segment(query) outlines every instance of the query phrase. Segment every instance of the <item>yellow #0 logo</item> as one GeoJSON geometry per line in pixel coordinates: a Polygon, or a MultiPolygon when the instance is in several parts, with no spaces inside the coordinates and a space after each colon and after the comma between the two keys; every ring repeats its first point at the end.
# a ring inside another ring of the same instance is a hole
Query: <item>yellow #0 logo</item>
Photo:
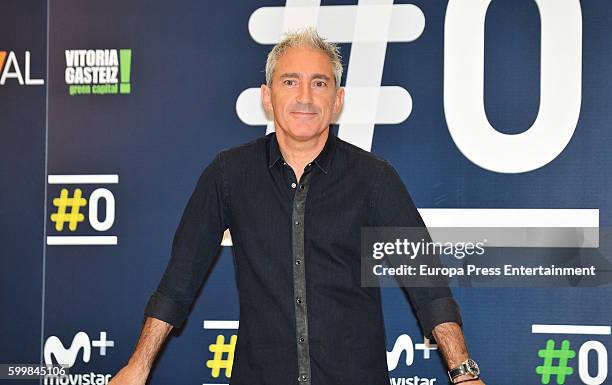
{"type": "MultiPolygon", "coordinates": [[[[74,193],[70,197],[68,189],[62,187],[59,198],[53,198],[53,205],[57,208],[56,212],[51,214],[50,220],[55,223],[55,229],[62,232],[65,223],[68,223],[68,229],[71,231],[76,231],[78,223],[84,221],[85,217],[80,211],[81,207],[87,206],[87,200],[82,197],[82,190],[79,188],[74,189],[74,193]]],[[[92,227],[99,231],[105,231],[109,229],[114,222],[114,217],[115,207],[113,194],[109,190],[102,188],[98,188],[91,193],[89,204],[89,221],[92,227]],[[104,198],[106,205],[106,218],[100,222],[97,213],[98,202],[100,198],[104,198]]]]}
{"type": "MultiPolygon", "coordinates": [[[[68,184],[105,184],[118,183],[118,175],[49,175],[49,184],[63,184],[58,194],[53,197],[50,218],[56,232],[75,232],[85,220],[86,216],[91,227],[98,232],[107,232],[113,225],[115,221],[115,196],[108,188],[99,187],[92,191],[88,198],[84,197],[83,189],[76,187],[69,187],[68,184]],[[101,221],[98,211],[99,202],[105,206],[105,217],[101,221]]],[[[47,236],[47,243],[56,245],[61,244],[65,245],[88,244],[117,244],[117,237],[97,235],[93,236],[83,236],[72,235],[68,236],[47,236]]]]}

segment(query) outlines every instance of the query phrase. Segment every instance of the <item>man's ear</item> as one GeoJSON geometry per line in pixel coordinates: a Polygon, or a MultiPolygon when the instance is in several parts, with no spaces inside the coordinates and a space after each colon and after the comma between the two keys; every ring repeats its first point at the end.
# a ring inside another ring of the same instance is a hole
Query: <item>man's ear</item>
{"type": "Polygon", "coordinates": [[[262,104],[267,113],[273,113],[273,108],[271,98],[271,89],[266,84],[262,84],[260,88],[261,92],[261,98],[262,104]]]}
{"type": "Polygon", "coordinates": [[[345,91],[343,87],[340,87],[336,92],[334,104],[334,114],[337,114],[341,112],[344,102],[344,95],[345,91]]]}

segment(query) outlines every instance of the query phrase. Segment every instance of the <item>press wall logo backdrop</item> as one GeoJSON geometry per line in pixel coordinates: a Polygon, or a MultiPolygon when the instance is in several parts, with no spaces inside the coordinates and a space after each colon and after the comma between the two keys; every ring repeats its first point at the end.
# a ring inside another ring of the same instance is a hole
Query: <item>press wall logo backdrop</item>
{"type": "MultiPolygon", "coordinates": [[[[410,156],[396,158],[399,172],[417,176],[414,190],[429,192],[425,174],[434,176],[447,200],[419,210],[428,226],[515,227],[598,227],[600,202],[589,188],[571,185],[562,199],[526,205],[544,192],[511,195],[543,170],[542,184],[555,186],[562,154],[569,156],[572,138],[600,140],[588,113],[582,113],[580,130],[575,129],[588,95],[606,90],[589,79],[590,73],[581,66],[600,57],[586,34],[598,25],[586,11],[583,54],[582,4],[577,0],[536,0],[531,11],[540,24],[540,105],[535,122],[522,133],[511,135],[499,133],[484,113],[484,88],[485,27],[501,20],[486,13],[492,1],[422,1],[415,4],[395,4],[390,0],[355,0],[352,5],[323,5],[317,0],[288,0],[284,7],[245,2],[243,16],[224,19],[223,32],[216,35],[215,15],[229,11],[225,3],[211,3],[192,17],[197,1],[185,0],[169,12],[190,24],[163,30],[152,20],[165,19],[169,10],[150,3],[142,25],[178,43],[177,49],[189,49],[230,37],[244,57],[257,55],[257,74],[227,88],[225,78],[216,76],[218,68],[207,61],[217,55],[236,55],[236,50],[217,43],[202,61],[182,60],[181,71],[203,71],[202,84],[219,92],[218,100],[235,101],[236,116],[215,106],[214,111],[199,100],[190,104],[170,82],[160,89],[177,100],[157,108],[160,96],[141,94],[142,112],[131,103],[94,103],[92,95],[130,95],[132,90],[134,61],[165,50],[168,40],[156,41],[147,34],[130,36],[134,28],[121,29],[128,48],[110,48],[108,32],[101,30],[100,41],[61,44],[84,29],[76,24],[68,34],[53,19],[64,12],[55,4],[50,40],[60,42],[49,68],[60,92],[49,92],[49,166],[46,221],[46,293],[42,295],[49,305],[68,297],[59,307],[68,314],[86,300],[98,296],[101,308],[114,310],[118,292],[126,305],[112,322],[128,331],[127,320],[140,317],[143,297],[123,294],[137,286],[131,275],[109,263],[143,264],[161,272],[167,260],[161,247],[144,256],[138,243],[169,236],[176,213],[189,187],[169,187],[150,182],[165,173],[185,182],[189,176],[173,172],[188,163],[204,161],[222,145],[240,144],[251,131],[236,127],[236,117],[259,133],[275,129],[261,106],[259,85],[262,51],[279,41],[284,31],[311,25],[330,41],[350,44],[350,55],[345,57],[346,105],[337,122],[340,137],[370,152],[375,130],[387,139],[386,128],[411,129],[422,123],[422,115],[440,122],[435,127],[448,144],[436,136],[431,149],[404,141],[386,142],[375,149],[383,156],[406,150],[417,156],[440,150],[440,161],[431,167],[409,164],[410,156]],[[140,213],[159,210],[168,225],[162,234],[157,224],[145,229],[130,228],[118,235],[117,224],[119,198],[130,215],[137,212],[124,189],[137,184],[119,186],[117,169],[96,167],[92,159],[83,175],[59,175],[65,165],[84,156],[63,153],[64,142],[88,139],[90,135],[99,139],[88,148],[94,156],[98,150],[128,149],[152,167],[136,171],[138,162],[119,164],[124,175],[142,175],[142,190],[175,191],[172,200],[159,205],[143,198],[140,213]],[[65,278],[76,262],[85,269],[105,267],[118,278],[111,285],[90,277],[65,278]],[[121,247],[93,248],[99,257],[76,260],[70,250],[56,245],[117,245],[121,236],[121,247]],[[479,206],[485,193],[477,191],[485,179],[497,184],[497,191],[510,190],[479,206]],[[181,27],[194,28],[200,24],[213,25],[212,34],[188,39],[181,27]],[[418,65],[398,74],[396,69],[405,63],[390,62],[400,52],[400,61],[411,54],[418,65]],[[160,137],[170,157],[139,150],[155,145],[160,137]],[[433,88],[421,77],[424,66],[441,84],[433,88]],[[216,140],[191,141],[193,129],[216,140]],[[423,114],[433,99],[437,103],[432,114],[423,114]],[[120,124],[100,117],[116,116],[121,113],[120,124]],[[219,127],[228,127],[219,141],[219,127]],[[571,197],[578,192],[587,198],[580,200],[571,197]],[[448,162],[448,171],[435,170],[448,162]],[[70,115],[77,107],[82,114],[70,115]],[[441,55],[428,55],[433,49],[441,55]]],[[[522,336],[533,344],[527,349],[510,334],[469,347],[479,362],[507,352],[517,356],[519,370],[510,376],[494,363],[483,366],[489,378],[548,384],[605,384],[608,379],[608,334],[592,336],[557,330],[558,334],[526,334],[522,336]]],[[[231,260],[222,259],[209,279],[217,281],[206,286],[194,312],[211,309],[218,318],[232,321],[204,321],[205,334],[193,323],[168,347],[181,353],[165,355],[151,383],[167,383],[166,375],[189,382],[227,384],[231,378],[238,327],[232,295],[231,260]],[[192,336],[204,338],[204,344],[193,344],[192,336]],[[193,368],[177,375],[174,369],[193,368]],[[224,295],[210,298],[210,291],[224,295]]],[[[407,311],[399,318],[397,308],[386,308],[392,314],[387,345],[387,363],[392,385],[434,384],[447,381],[436,347],[414,330],[406,329],[407,311]]],[[[105,383],[110,349],[104,358],[93,345],[104,338],[69,329],[74,336],[49,337],[44,344],[44,355],[92,369],[70,378],[71,383],[105,383]]],[[[11,45],[0,48],[0,85],[45,85],[44,74],[30,71],[46,59],[11,45]]],[[[483,316],[466,313],[475,328],[506,322],[532,324],[538,316],[556,310],[555,305],[528,308],[511,320],[497,318],[510,306],[516,306],[520,295],[504,295],[487,302],[485,290],[462,296],[466,304],[475,296],[489,312],[483,316]]],[[[153,84],[167,78],[167,68],[151,61],[137,72],[153,84]]],[[[565,322],[590,323],[585,319],[606,317],[594,297],[586,300],[594,314],[577,311],[565,322]]],[[[588,158],[575,159],[575,152],[569,161],[585,168],[583,181],[595,180],[588,158]]],[[[99,21],[99,7],[81,4],[84,17],[99,21]]],[[[65,318],[48,316],[48,330],[62,330],[65,318]]],[[[506,44],[511,37],[487,32],[486,39],[506,44]]],[[[232,59],[223,71],[249,73],[232,59]]],[[[568,294],[578,307],[581,298],[577,290],[568,294]]],[[[518,55],[510,61],[518,67],[528,62],[518,55]]],[[[542,295],[530,292],[528,300],[541,303],[542,295]]],[[[221,245],[233,245],[227,231],[221,245]]],[[[527,81],[522,74],[514,74],[523,86],[527,81]]],[[[138,319],[128,332],[137,334],[138,319]]],[[[115,355],[117,370],[122,362],[115,355]]]]}

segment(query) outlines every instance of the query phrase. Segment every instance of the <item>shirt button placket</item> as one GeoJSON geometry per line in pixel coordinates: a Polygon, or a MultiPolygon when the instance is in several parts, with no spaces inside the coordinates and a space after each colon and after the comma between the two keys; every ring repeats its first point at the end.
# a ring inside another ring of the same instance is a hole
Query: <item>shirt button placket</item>
{"type": "Polygon", "coordinates": [[[292,214],[292,241],[293,261],[294,303],[296,319],[296,333],[298,376],[297,380],[300,385],[311,384],[310,356],[309,352],[306,295],[306,289],[304,241],[304,219],[306,195],[307,195],[311,172],[305,172],[302,176],[299,187],[295,189],[292,214]]]}

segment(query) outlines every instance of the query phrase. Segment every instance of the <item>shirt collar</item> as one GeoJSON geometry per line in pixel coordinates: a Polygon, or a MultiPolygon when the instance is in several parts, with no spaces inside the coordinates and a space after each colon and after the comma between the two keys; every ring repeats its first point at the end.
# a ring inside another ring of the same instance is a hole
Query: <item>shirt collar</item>
{"type": "MultiPolygon", "coordinates": [[[[327,139],[323,149],[317,156],[313,162],[326,174],[330,171],[331,160],[335,147],[337,138],[330,128],[329,128],[327,139]]],[[[269,144],[268,165],[269,168],[273,167],[278,161],[282,159],[282,154],[274,131],[267,135],[269,144]]]]}

